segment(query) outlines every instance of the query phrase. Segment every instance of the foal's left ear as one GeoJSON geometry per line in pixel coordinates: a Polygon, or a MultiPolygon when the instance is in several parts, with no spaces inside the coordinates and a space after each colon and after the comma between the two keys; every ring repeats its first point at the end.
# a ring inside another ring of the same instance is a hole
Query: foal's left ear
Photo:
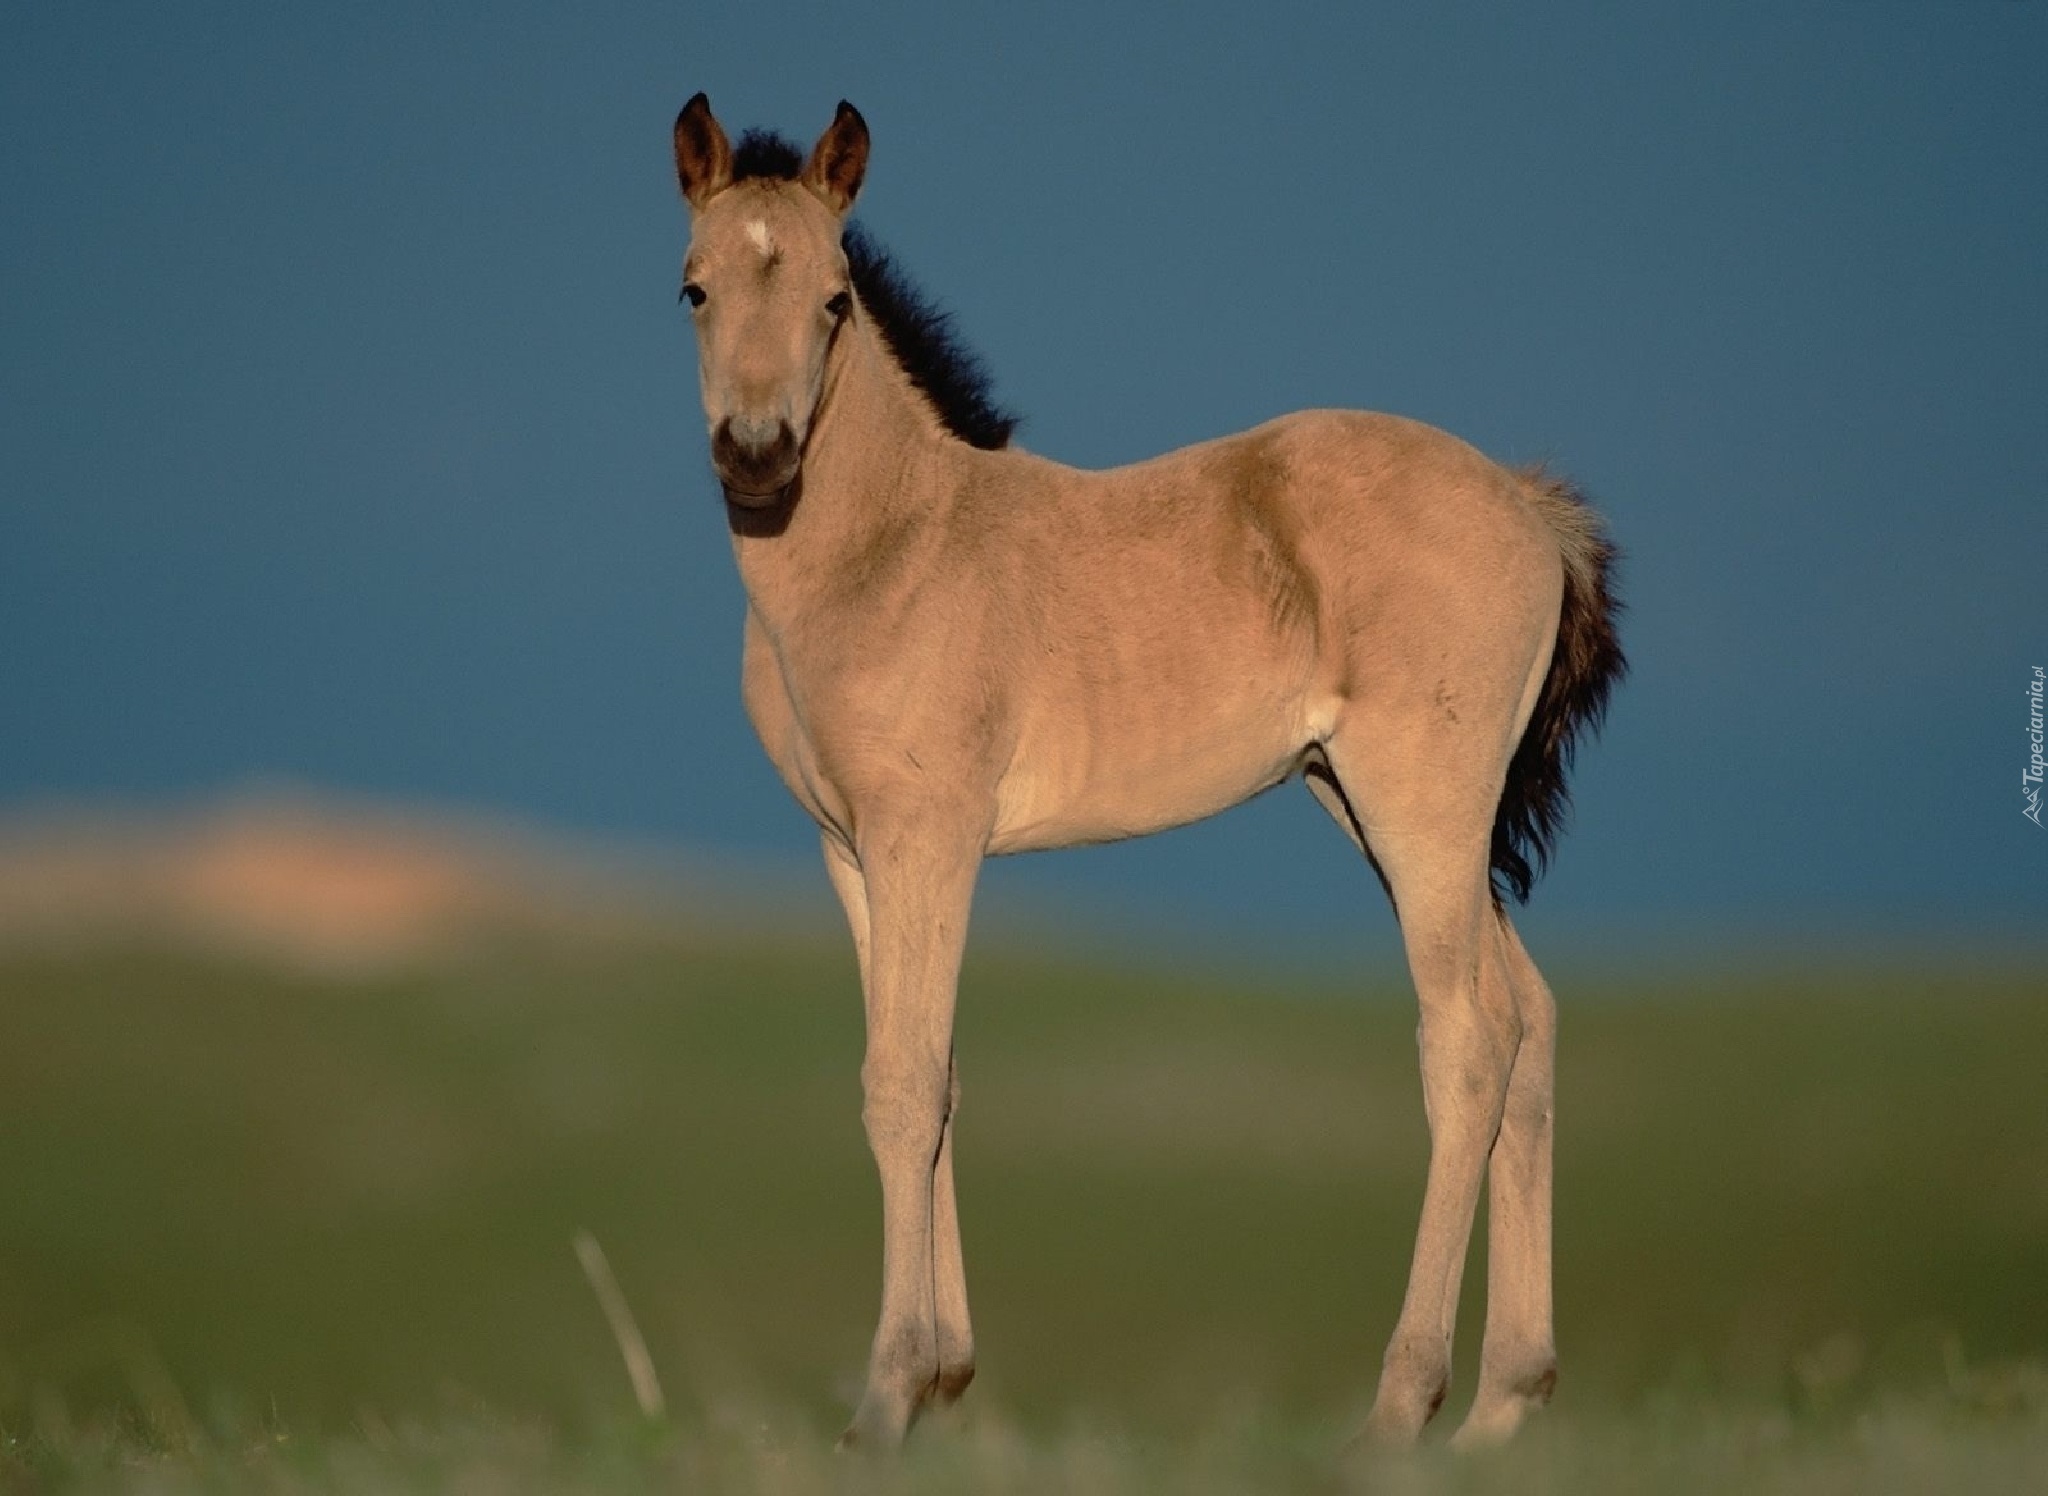
{"type": "Polygon", "coordinates": [[[801,176],[804,184],[839,215],[850,209],[863,180],[869,148],[869,132],[861,115],[849,102],[840,101],[835,118],[815,146],[801,176]]]}

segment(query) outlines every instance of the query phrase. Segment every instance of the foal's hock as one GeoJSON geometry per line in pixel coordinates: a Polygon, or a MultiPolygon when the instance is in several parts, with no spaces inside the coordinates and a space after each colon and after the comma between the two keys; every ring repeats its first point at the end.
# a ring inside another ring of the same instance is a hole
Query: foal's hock
{"type": "Polygon", "coordinates": [[[1567,484],[1538,472],[1510,472],[1442,431],[1384,414],[1312,410],[1109,472],[1080,471],[1017,449],[978,363],[875,245],[845,220],[864,179],[870,135],[847,103],[808,154],[760,131],[731,144],[700,93],[678,115],[673,148],[692,227],[682,289],[695,325],[711,450],[747,595],[744,701],[775,768],[817,825],[859,956],[867,1020],[863,1116],[884,1192],[883,1295],[863,1393],[846,1439],[893,1445],[923,1407],[959,1396],[975,1365],[952,1180],[953,1008],[973,886],[984,856],[1136,836],[1212,815],[1296,773],[1376,868],[1398,914],[1420,1006],[1419,1048],[1432,1149],[1411,1271],[1367,1426],[1376,1439],[1412,1442],[1444,1399],[1461,1271],[1482,1178],[1490,1181],[1488,1292],[1478,1391],[1459,1440],[1501,1439],[1549,1396],[1555,1377],[1551,1299],[1553,999],[1503,908],[1526,896],[1563,823],[1571,755],[1624,671],[1601,522],[1567,484]]]}

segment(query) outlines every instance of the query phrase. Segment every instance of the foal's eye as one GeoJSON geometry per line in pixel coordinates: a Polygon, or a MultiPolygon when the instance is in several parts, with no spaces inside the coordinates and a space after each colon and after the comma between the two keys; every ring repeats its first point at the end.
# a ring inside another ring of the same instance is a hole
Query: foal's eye
{"type": "Polygon", "coordinates": [[[688,302],[692,308],[702,307],[706,299],[706,294],[702,287],[694,282],[685,282],[682,286],[679,299],[688,302]]]}
{"type": "Polygon", "coordinates": [[[827,314],[837,321],[850,313],[852,303],[850,292],[840,291],[830,298],[826,305],[827,314]]]}

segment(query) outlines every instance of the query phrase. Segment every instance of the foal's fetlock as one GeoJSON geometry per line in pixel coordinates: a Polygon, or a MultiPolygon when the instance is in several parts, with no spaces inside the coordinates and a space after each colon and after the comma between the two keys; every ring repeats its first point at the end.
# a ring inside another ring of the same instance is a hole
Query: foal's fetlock
{"type": "Polygon", "coordinates": [[[965,1356],[956,1358],[942,1353],[941,1362],[931,1390],[930,1402],[933,1407],[942,1409],[952,1406],[964,1393],[975,1376],[975,1365],[970,1350],[965,1356]]]}
{"type": "Polygon", "coordinates": [[[870,1384],[848,1425],[837,1440],[836,1447],[842,1453],[887,1454],[900,1448],[922,1405],[923,1397],[918,1394],[907,1394],[895,1389],[882,1389],[870,1384]]]}
{"type": "Polygon", "coordinates": [[[1404,1448],[1413,1444],[1444,1402],[1451,1381],[1448,1356],[1438,1348],[1397,1345],[1390,1347],[1384,1362],[1378,1389],[1361,1437],[1364,1442],[1384,1448],[1404,1448]]]}
{"type": "Polygon", "coordinates": [[[1481,1400],[1493,1397],[1515,1400],[1531,1408],[1541,1407],[1549,1402],[1554,1392],[1558,1375],[1556,1353],[1546,1347],[1510,1357],[1503,1357],[1494,1368],[1482,1365],[1480,1395],[1481,1400]]]}
{"type": "Polygon", "coordinates": [[[939,1406],[946,1406],[957,1400],[975,1376],[975,1347],[972,1332],[964,1320],[942,1312],[937,1331],[937,1372],[932,1391],[932,1401],[939,1406]]]}
{"type": "Polygon", "coordinates": [[[1497,1377],[1482,1376],[1482,1385],[1473,1405],[1451,1442],[1453,1448],[1472,1449],[1489,1447],[1506,1441],[1514,1434],[1527,1416],[1550,1402],[1557,1379],[1555,1357],[1532,1358],[1519,1369],[1497,1377]]]}
{"type": "Polygon", "coordinates": [[[1513,1381],[1509,1390],[1521,1397],[1532,1407],[1546,1406],[1554,1394],[1558,1374],[1555,1359],[1551,1357],[1535,1369],[1513,1381]]]}
{"type": "Polygon", "coordinates": [[[901,1444],[913,1422],[931,1398],[939,1373],[938,1360],[928,1336],[912,1332],[896,1336],[873,1354],[861,1400],[837,1447],[843,1451],[893,1450],[901,1444]]]}

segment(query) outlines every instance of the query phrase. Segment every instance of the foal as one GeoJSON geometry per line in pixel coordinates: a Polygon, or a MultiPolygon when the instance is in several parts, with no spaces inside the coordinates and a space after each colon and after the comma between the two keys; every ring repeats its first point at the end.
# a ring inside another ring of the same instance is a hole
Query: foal
{"type": "Polygon", "coordinates": [[[846,217],[865,175],[869,132],[847,103],[806,158],[779,137],[752,132],[734,149],[699,93],[674,125],[675,164],[692,219],[682,294],[693,310],[711,449],[747,594],[743,690],[748,713],[785,784],[821,827],[827,869],[853,929],[867,1010],[863,1117],[884,1193],[881,1314],[848,1442],[892,1446],[924,1406],[957,1398],[975,1366],[952,1178],[955,995],[973,887],[984,856],[1137,836],[1212,815],[1296,773],[1374,865],[1397,911],[1420,1004],[1419,1049],[1432,1148],[1412,1267],[1366,1428],[1387,1443],[1412,1442],[1445,1397],[1460,1276],[1482,1177],[1490,1175],[1490,1260],[1479,1388],[1460,1440],[1505,1438],[1555,1382],[1551,1298],[1552,998],[1501,906],[1526,896],[1562,822],[1572,749],[1623,672],[1601,522],[1562,481],[1506,470],[1441,431],[1383,414],[1307,411],[1125,468],[1082,472],[1016,449],[974,363],[846,217]]]}

